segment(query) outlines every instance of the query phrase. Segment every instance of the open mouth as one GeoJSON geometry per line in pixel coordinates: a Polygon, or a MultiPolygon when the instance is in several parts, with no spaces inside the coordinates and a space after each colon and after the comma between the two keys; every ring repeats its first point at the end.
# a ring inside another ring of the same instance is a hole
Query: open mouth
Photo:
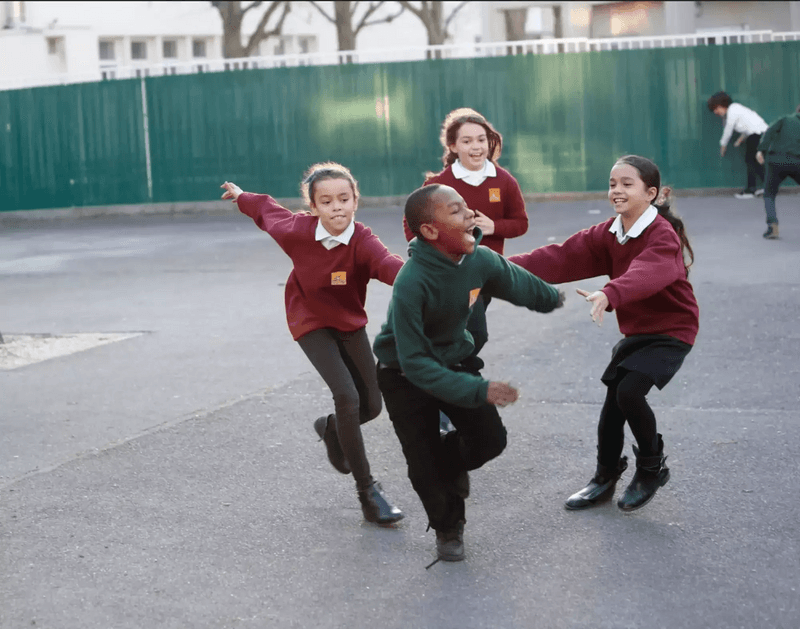
{"type": "Polygon", "coordinates": [[[465,230],[465,232],[467,236],[467,240],[470,242],[475,242],[475,238],[474,231],[476,224],[472,224],[469,228],[465,230]]]}

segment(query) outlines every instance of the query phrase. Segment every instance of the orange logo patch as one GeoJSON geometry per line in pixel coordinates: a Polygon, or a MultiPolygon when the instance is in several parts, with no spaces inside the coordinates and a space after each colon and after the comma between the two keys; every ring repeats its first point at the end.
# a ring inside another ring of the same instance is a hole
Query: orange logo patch
{"type": "Polygon", "coordinates": [[[489,191],[489,201],[492,202],[499,202],[501,201],[500,190],[499,188],[490,188],[489,191]]]}
{"type": "Polygon", "coordinates": [[[331,275],[331,285],[346,285],[346,271],[340,271],[338,272],[333,272],[331,275]]]}
{"type": "Polygon", "coordinates": [[[480,288],[475,288],[470,291],[469,296],[469,308],[473,308],[472,307],[475,303],[480,293],[480,288]]]}

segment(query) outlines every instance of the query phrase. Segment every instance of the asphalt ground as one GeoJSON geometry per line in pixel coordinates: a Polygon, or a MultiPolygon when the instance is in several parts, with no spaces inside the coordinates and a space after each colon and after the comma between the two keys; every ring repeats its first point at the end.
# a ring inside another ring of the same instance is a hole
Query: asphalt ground
{"type": "MultiPolygon", "coordinates": [[[[326,387],[287,332],[282,291],[291,264],[271,239],[240,213],[153,215],[6,222],[0,225],[0,334],[138,333],[142,335],[0,373],[0,628],[104,629],[109,627],[356,628],[786,628],[800,627],[800,508],[793,498],[798,481],[800,402],[800,196],[780,195],[781,240],[764,241],[763,203],[723,197],[678,198],[674,207],[686,221],[697,259],[690,275],[701,307],[701,327],[696,346],[671,384],[649,396],[664,437],[672,478],[647,507],[625,515],[611,502],[585,512],[567,512],[562,501],[588,481],[594,470],[596,422],[605,391],[599,379],[619,334],[613,315],[599,329],[573,288],[600,289],[602,277],[569,285],[566,308],[544,316],[494,300],[489,309],[485,376],[520,386],[521,401],[500,411],[509,431],[509,446],[501,456],[472,474],[472,496],[467,500],[466,561],[434,564],[434,535],[406,476],[404,459],[385,412],[363,429],[374,474],[407,517],[393,529],[364,523],[351,478],[333,471],[312,428],[313,420],[333,407],[326,387]]],[[[606,202],[587,200],[529,204],[530,231],[507,243],[507,255],[562,239],[611,215],[606,202]]],[[[400,208],[360,209],[356,217],[373,228],[392,251],[405,254],[400,208]]],[[[391,288],[373,282],[368,300],[370,338],[380,329],[391,288]]]]}

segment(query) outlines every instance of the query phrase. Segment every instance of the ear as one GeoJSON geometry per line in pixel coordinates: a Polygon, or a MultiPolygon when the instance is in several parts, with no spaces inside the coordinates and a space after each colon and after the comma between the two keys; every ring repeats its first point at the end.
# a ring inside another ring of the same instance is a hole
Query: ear
{"type": "Polygon", "coordinates": [[[319,212],[316,206],[312,201],[309,205],[311,213],[314,216],[319,216],[319,212]]]}
{"type": "Polygon", "coordinates": [[[648,195],[651,196],[650,202],[652,205],[655,201],[657,197],[658,193],[658,189],[655,187],[650,187],[648,190],[648,195]]]}
{"type": "Polygon", "coordinates": [[[448,145],[450,152],[457,155],[456,144],[450,144],[452,145],[448,145]]]}
{"type": "Polygon", "coordinates": [[[438,230],[433,224],[423,223],[420,227],[420,231],[424,239],[428,241],[435,241],[438,237],[438,230]]]}

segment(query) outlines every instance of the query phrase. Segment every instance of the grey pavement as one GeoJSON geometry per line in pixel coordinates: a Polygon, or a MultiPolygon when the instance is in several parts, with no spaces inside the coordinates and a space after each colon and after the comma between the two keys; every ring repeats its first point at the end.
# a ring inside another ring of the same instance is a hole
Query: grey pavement
{"type": "MultiPolygon", "coordinates": [[[[682,370],[663,391],[650,394],[665,441],[673,478],[645,509],[625,515],[611,502],[584,513],[563,510],[563,499],[584,485],[593,473],[596,423],[604,391],[599,379],[619,333],[612,315],[600,329],[590,323],[587,304],[572,289],[602,287],[602,278],[570,285],[565,309],[543,316],[494,300],[488,312],[490,340],[483,352],[487,378],[509,380],[521,388],[521,401],[500,411],[509,430],[509,447],[500,457],[472,474],[472,497],[467,501],[466,562],[425,567],[434,559],[434,536],[405,473],[404,459],[385,412],[363,428],[373,472],[407,516],[395,529],[364,524],[351,479],[332,470],[311,426],[314,418],[331,410],[330,394],[287,332],[282,289],[291,265],[272,240],[236,211],[0,223],[0,333],[145,332],[133,338],[0,374],[0,628],[342,628],[755,628],[796,629],[800,624],[800,508],[793,495],[798,482],[800,404],[800,196],[780,195],[781,240],[764,241],[763,203],[723,197],[678,198],[675,207],[687,223],[697,259],[690,276],[701,306],[701,333],[682,370]]],[[[610,215],[605,201],[530,203],[530,232],[507,243],[508,255],[559,240],[610,215]]],[[[394,252],[405,253],[400,208],[360,209],[358,215],[394,252]]],[[[383,320],[391,289],[373,282],[368,299],[371,338],[383,320]]]]}

